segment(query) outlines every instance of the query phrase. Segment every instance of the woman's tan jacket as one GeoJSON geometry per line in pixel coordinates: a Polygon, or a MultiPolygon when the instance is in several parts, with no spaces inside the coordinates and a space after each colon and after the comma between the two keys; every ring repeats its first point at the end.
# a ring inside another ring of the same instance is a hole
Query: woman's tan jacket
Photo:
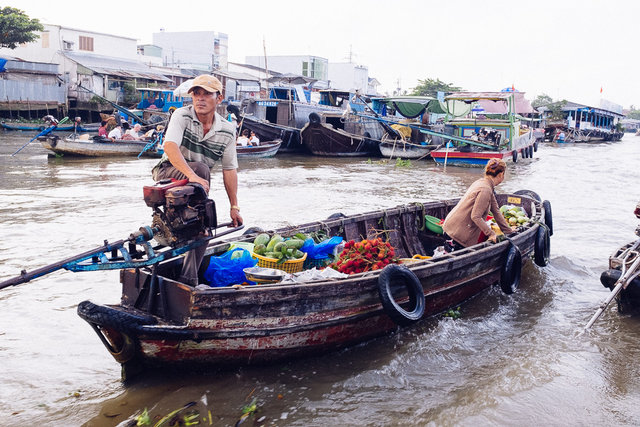
{"type": "Polygon", "coordinates": [[[477,244],[481,233],[490,236],[493,232],[490,227],[486,222],[487,215],[491,210],[501,230],[505,233],[512,232],[511,227],[505,219],[500,213],[499,208],[494,192],[494,186],[492,181],[486,177],[478,180],[473,183],[458,203],[447,216],[444,222],[443,227],[444,232],[460,244],[466,247],[477,244]]]}

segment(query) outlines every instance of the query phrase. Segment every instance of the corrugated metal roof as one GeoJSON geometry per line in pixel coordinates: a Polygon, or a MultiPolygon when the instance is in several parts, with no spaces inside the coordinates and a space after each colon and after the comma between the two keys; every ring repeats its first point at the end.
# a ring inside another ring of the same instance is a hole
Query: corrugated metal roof
{"type": "Polygon", "coordinates": [[[256,82],[260,80],[259,78],[252,75],[245,73],[237,72],[233,72],[217,70],[212,72],[214,73],[213,74],[224,76],[231,79],[236,80],[252,81],[256,82]]]}
{"type": "Polygon", "coordinates": [[[99,74],[130,78],[142,78],[151,80],[172,82],[172,80],[143,63],[119,58],[108,57],[97,55],[73,52],[64,52],[65,56],[83,66],[99,74]]]}

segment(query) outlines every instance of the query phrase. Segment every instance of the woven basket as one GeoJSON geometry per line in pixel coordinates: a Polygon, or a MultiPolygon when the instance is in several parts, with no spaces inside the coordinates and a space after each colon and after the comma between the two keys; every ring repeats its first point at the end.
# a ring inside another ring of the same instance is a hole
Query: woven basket
{"type": "Polygon", "coordinates": [[[303,257],[299,259],[293,260],[289,260],[278,264],[278,259],[269,258],[258,254],[252,253],[252,256],[258,260],[258,266],[266,268],[270,268],[282,270],[288,273],[293,273],[302,271],[304,262],[305,262],[307,256],[306,252],[303,257]]]}

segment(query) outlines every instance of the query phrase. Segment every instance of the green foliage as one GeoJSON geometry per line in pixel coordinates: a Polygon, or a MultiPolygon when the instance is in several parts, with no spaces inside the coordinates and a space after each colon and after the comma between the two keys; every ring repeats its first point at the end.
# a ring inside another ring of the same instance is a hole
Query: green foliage
{"type": "Polygon", "coordinates": [[[546,106],[549,110],[549,116],[551,120],[563,120],[564,118],[564,113],[562,109],[567,103],[569,101],[565,100],[555,102],[546,106]]]}
{"type": "Polygon", "coordinates": [[[632,104],[629,111],[626,115],[626,117],[631,119],[640,120],[640,110],[636,109],[632,104]]]}
{"type": "Polygon", "coordinates": [[[34,31],[43,31],[44,28],[37,19],[31,19],[21,10],[10,7],[5,7],[0,9],[0,47],[6,47],[10,49],[15,49],[19,44],[32,42],[40,37],[34,31]]]}
{"type": "Polygon", "coordinates": [[[553,103],[553,99],[549,96],[545,94],[542,94],[537,96],[531,104],[533,108],[544,107],[545,107],[553,103]]]}
{"type": "Polygon", "coordinates": [[[412,89],[410,95],[417,96],[425,96],[436,97],[438,91],[447,92],[456,92],[461,90],[461,87],[454,86],[450,83],[446,83],[437,78],[436,80],[428,78],[424,80],[418,80],[418,85],[412,89]]]}
{"type": "Polygon", "coordinates": [[[129,104],[138,104],[141,100],[141,96],[140,92],[136,91],[135,86],[131,83],[125,83],[123,87],[123,99],[124,103],[129,104]]]}
{"type": "Polygon", "coordinates": [[[396,167],[411,167],[411,160],[409,159],[404,160],[400,158],[397,158],[396,161],[396,167]]]}

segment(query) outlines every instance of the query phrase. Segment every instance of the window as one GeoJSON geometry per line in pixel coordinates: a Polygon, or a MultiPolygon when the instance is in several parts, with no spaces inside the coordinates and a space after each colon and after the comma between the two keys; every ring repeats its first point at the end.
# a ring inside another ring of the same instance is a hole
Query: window
{"type": "Polygon", "coordinates": [[[63,40],[63,49],[66,50],[72,50],[73,48],[74,42],[70,41],[63,40]]]}
{"type": "Polygon", "coordinates": [[[80,50],[89,51],[93,51],[93,37],[79,36],[79,48],[80,50]]]}
{"type": "Polygon", "coordinates": [[[305,61],[302,64],[302,75],[308,77],[309,77],[309,63],[305,61]]]}
{"type": "Polygon", "coordinates": [[[42,44],[42,48],[49,48],[49,32],[42,32],[41,36],[42,44]]]}

